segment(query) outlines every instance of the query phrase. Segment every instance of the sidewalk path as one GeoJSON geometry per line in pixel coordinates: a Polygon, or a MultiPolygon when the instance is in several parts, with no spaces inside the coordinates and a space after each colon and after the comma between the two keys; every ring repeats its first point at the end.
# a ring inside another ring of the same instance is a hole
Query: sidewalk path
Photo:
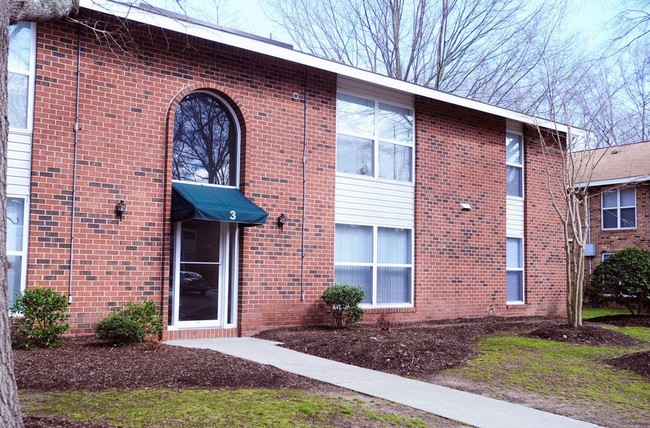
{"type": "Polygon", "coordinates": [[[289,372],[318,380],[364,394],[398,403],[477,427],[511,428],[577,428],[598,427],[595,425],[527,407],[428,383],[329,360],[280,347],[279,343],[255,338],[225,338],[219,339],[172,340],[164,343],[171,345],[214,350],[226,354],[264,364],[270,365],[289,372]]]}

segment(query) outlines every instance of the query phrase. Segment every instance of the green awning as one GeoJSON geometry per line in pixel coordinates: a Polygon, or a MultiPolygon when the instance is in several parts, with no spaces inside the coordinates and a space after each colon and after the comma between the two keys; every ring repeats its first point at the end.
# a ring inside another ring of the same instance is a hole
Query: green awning
{"type": "Polygon", "coordinates": [[[172,203],[172,222],[194,219],[239,223],[245,226],[265,224],[268,214],[243,195],[238,189],[186,183],[173,182],[172,203]]]}

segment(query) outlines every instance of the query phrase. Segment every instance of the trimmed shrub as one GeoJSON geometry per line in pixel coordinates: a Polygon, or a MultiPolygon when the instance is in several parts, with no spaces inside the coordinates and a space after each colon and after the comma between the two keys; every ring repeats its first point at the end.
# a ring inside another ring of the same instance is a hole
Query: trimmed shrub
{"type": "Polygon", "coordinates": [[[12,312],[23,314],[17,320],[16,330],[13,340],[13,347],[26,349],[41,348],[52,348],[62,345],[61,337],[69,328],[67,321],[71,316],[67,314],[68,304],[65,295],[57,293],[52,289],[41,287],[37,287],[32,289],[28,289],[18,294],[15,304],[11,308],[12,312]]]}
{"type": "Polygon", "coordinates": [[[101,339],[109,340],[115,345],[139,342],[143,342],[145,335],[145,330],[141,324],[134,319],[121,315],[111,315],[100,322],[97,327],[97,337],[101,339]]]}
{"type": "Polygon", "coordinates": [[[331,313],[335,327],[343,327],[358,322],[363,317],[364,311],[359,306],[364,297],[364,292],[358,287],[345,284],[336,284],[327,288],[323,293],[322,297],[325,302],[330,308],[331,313]]]}
{"type": "Polygon", "coordinates": [[[600,263],[593,272],[586,294],[591,301],[600,303],[613,302],[627,307],[631,313],[641,313],[650,306],[650,251],[643,249],[631,247],[622,250],[600,263]]]}
{"type": "Polygon", "coordinates": [[[115,345],[138,342],[142,342],[147,336],[157,339],[162,330],[162,317],[155,302],[151,301],[146,301],[139,303],[129,302],[120,307],[113,308],[110,316],[100,322],[97,327],[97,337],[101,339],[111,340],[115,345]]]}

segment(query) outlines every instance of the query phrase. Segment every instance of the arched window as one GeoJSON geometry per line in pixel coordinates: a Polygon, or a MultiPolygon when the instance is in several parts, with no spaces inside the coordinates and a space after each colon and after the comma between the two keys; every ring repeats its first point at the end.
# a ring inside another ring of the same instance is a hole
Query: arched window
{"type": "Polygon", "coordinates": [[[221,100],[215,96],[205,92],[195,92],[184,98],[180,103],[175,115],[174,126],[172,177],[175,180],[229,186],[238,186],[238,165],[239,155],[238,151],[239,131],[237,122],[233,115],[232,110],[221,100]]]}

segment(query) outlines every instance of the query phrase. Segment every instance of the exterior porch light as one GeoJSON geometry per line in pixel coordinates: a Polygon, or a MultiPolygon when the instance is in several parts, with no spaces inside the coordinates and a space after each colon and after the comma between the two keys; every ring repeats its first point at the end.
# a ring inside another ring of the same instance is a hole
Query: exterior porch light
{"type": "Polygon", "coordinates": [[[277,218],[276,222],[277,226],[282,232],[287,219],[285,214],[283,213],[277,218]]]}
{"type": "Polygon", "coordinates": [[[117,219],[122,220],[122,217],[126,209],[126,205],[124,202],[124,200],[120,200],[120,201],[115,207],[115,215],[119,218],[117,219]]]}

